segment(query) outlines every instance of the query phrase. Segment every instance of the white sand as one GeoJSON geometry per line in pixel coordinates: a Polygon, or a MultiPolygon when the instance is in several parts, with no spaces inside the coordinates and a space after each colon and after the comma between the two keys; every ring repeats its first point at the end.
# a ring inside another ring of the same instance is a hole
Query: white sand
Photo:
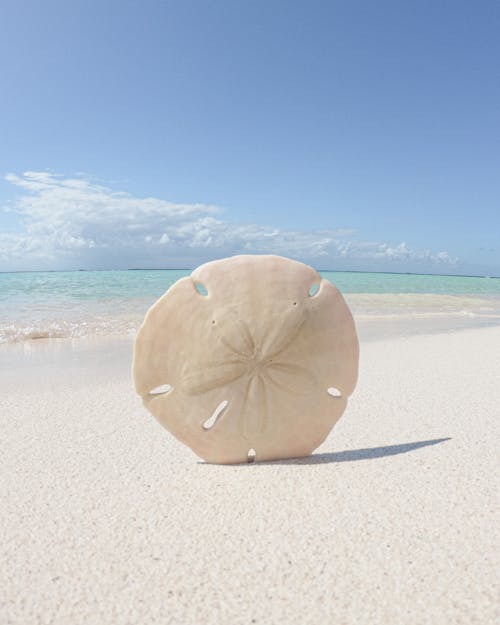
{"type": "Polygon", "coordinates": [[[1,625],[60,624],[70,625],[181,624],[417,624],[490,624],[498,618],[498,453],[500,409],[500,328],[362,343],[360,383],[342,419],[316,455],[304,460],[237,466],[205,465],[153,421],[135,396],[128,373],[131,343],[91,345],[63,342],[0,348],[1,482],[1,521],[0,618],[1,625]]]}

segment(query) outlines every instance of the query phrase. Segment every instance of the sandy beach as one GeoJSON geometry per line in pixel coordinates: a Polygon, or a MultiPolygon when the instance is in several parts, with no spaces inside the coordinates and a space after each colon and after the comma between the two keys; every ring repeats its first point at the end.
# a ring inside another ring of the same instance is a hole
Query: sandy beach
{"type": "Polygon", "coordinates": [[[292,623],[302,624],[492,624],[498,621],[499,562],[498,479],[500,328],[481,328],[449,333],[361,341],[360,381],[345,413],[325,443],[308,459],[220,467],[204,463],[155,422],[135,395],[130,372],[132,340],[49,340],[3,345],[0,350],[0,383],[2,427],[0,621],[3,625],[204,624],[222,625],[292,623]]]}

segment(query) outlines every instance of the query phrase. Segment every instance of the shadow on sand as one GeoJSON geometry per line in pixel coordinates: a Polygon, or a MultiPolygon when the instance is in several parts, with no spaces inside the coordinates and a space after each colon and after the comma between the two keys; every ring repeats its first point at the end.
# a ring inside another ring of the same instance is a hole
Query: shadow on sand
{"type": "Polygon", "coordinates": [[[380,458],[409,452],[424,447],[441,443],[450,440],[450,436],[443,438],[394,445],[335,452],[315,454],[306,457],[291,459],[270,461],[266,461],[255,463],[260,465],[269,464],[295,464],[302,465],[331,463],[348,462],[380,458]]]}
{"type": "MultiPolygon", "coordinates": [[[[379,458],[406,453],[420,448],[441,443],[452,439],[450,437],[441,438],[394,445],[360,449],[316,454],[299,458],[281,459],[270,461],[260,461],[234,464],[225,466],[241,467],[244,466],[260,466],[281,464],[288,465],[308,465],[359,461],[379,458]]],[[[216,465],[219,463],[211,463],[200,460],[197,464],[216,465]]]]}

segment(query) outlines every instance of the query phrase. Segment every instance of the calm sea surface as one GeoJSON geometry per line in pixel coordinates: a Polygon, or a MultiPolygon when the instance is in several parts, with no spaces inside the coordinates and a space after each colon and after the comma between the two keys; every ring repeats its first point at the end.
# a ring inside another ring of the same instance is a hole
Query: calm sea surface
{"type": "MultiPolygon", "coordinates": [[[[149,307],[179,278],[190,274],[190,270],[146,270],[120,271],[107,271],[0,273],[0,343],[21,341],[38,338],[61,337],[76,337],[92,335],[123,335],[135,333],[149,307]]],[[[462,277],[431,275],[332,272],[321,271],[321,275],[335,284],[345,296],[357,321],[361,323],[373,323],[382,320],[398,323],[405,319],[431,327],[445,326],[452,328],[464,321],[469,325],[500,325],[500,278],[462,277]]]]}

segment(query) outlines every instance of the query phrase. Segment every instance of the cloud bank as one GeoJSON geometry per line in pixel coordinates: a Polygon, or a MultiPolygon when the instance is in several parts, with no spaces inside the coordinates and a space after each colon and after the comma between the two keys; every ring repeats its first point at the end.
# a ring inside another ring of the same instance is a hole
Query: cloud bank
{"type": "Polygon", "coordinates": [[[103,186],[82,175],[70,178],[46,172],[27,171],[21,175],[9,174],[4,178],[22,192],[17,200],[0,209],[4,213],[12,213],[20,220],[21,230],[12,232],[2,232],[0,219],[0,270],[57,269],[93,269],[141,267],[186,268],[220,257],[242,253],[269,253],[283,255],[309,262],[319,268],[412,271],[442,270],[458,262],[445,251],[434,252],[409,248],[404,242],[396,244],[360,240],[355,231],[331,229],[309,231],[270,227],[253,223],[234,223],[223,217],[221,208],[203,204],[179,204],[156,198],[141,198],[103,186]]]}

